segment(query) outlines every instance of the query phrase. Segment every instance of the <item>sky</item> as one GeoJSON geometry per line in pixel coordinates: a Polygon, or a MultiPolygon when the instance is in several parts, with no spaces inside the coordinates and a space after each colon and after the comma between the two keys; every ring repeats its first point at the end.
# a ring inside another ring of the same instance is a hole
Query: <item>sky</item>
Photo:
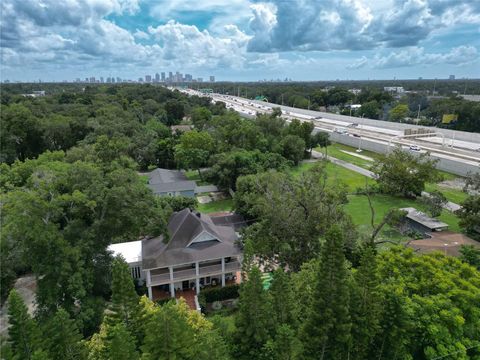
{"type": "Polygon", "coordinates": [[[451,73],[458,78],[480,78],[480,0],[162,0],[2,0],[0,21],[1,79],[13,81],[58,81],[89,77],[111,76],[133,79],[158,72],[178,71],[200,77],[215,75],[217,80],[248,81],[290,78],[297,81],[367,79],[386,79],[447,78],[451,73]]]}

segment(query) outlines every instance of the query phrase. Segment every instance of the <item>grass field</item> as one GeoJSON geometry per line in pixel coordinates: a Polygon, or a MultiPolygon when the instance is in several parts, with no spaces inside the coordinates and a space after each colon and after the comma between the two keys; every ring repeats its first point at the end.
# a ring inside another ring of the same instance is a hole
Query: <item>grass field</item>
{"type": "Polygon", "coordinates": [[[233,200],[231,199],[223,199],[225,200],[220,200],[204,204],[199,204],[197,208],[201,213],[210,213],[227,211],[231,211],[233,207],[233,200]]]}
{"type": "MultiPolygon", "coordinates": [[[[328,147],[328,155],[364,168],[369,169],[373,162],[365,160],[341,151],[342,150],[351,152],[355,152],[356,148],[334,142],[332,145],[328,147]]],[[[430,184],[426,184],[426,191],[429,192],[436,190],[442,192],[449,201],[459,204],[465,200],[468,196],[467,194],[460,190],[450,188],[436,184],[428,183],[430,184]]],[[[439,170],[439,174],[442,176],[443,180],[453,180],[459,176],[439,170]]],[[[380,154],[365,150],[362,150],[361,155],[370,157],[376,160],[380,157],[380,154]]],[[[325,154],[325,149],[317,148],[315,149],[325,154]]]]}
{"type": "MultiPolygon", "coordinates": [[[[374,183],[374,180],[369,179],[362,175],[344,168],[338,165],[329,162],[327,165],[328,182],[333,185],[340,183],[343,183],[347,185],[349,191],[353,191],[360,187],[364,188],[366,183],[366,179],[369,183],[374,183]]],[[[291,169],[290,172],[295,177],[308,170],[315,166],[315,163],[310,162],[308,163],[303,163],[298,166],[291,169]]]]}

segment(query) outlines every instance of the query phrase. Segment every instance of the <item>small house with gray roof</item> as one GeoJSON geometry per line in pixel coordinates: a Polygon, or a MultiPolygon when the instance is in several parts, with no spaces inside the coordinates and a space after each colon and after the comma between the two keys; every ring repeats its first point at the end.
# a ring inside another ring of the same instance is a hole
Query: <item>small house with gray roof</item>
{"type": "MultiPolygon", "coordinates": [[[[110,250],[116,254],[120,254],[125,258],[135,258],[135,267],[141,262],[141,273],[146,282],[150,299],[155,299],[159,293],[167,294],[173,298],[178,291],[193,289],[198,294],[203,286],[218,285],[225,286],[226,282],[238,280],[242,261],[242,251],[238,244],[239,235],[236,230],[238,223],[229,214],[223,220],[218,217],[213,218],[207,215],[198,213],[187,208],[172,215],[168,224],[168,238],[163,236],[148,239],[140,240],[129,246],[118,244],[111,245],[110,250]],[[135,256],[122,253],[122,249],[135,249],[135,256]],[[141,248],[141,253],[138,257],[138,244],[141,248]]],[[[137,274],[136,270],[131,274],[137,274]]]]}
{"type": "Polygon", "coordinates": [[[166,195],[176,196],[180,195],[190,197],[195,197],[196,182],[188,179],[182,171],[158,168],[149,173],[148,186],[155,195],[162,196],[168,196],[166,195]]]}

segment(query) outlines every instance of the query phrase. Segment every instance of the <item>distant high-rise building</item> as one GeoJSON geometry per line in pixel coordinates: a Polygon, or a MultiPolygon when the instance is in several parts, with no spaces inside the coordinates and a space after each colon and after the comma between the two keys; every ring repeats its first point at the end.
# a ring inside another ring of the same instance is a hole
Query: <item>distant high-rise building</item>
{"type": "Polygon", "coordinates": [[[164,82],[165,82],[166,78],[165,77],[165,72],[161,72],[161,81],[164,82]]]}
{"type": "MultiPolygon", "coordinates": [[[[117,83],[121,83],[122,81],[123,80],[119,77],[116,77],[116,81],[117,83]]],[[[114,79],[113,77],[112,80],[114,79]]]]}
{"type": "Polygon", "coordinates": [[[146,75],[145,78],[145,82],[150,83],[151,83],[151,75],[146,75]]]}
{"type": "Polygon", "coordinates": [[[455,80],[455,75],[449,75],[449,80],[455,80]]]}
{"type": "Polygon", "coordinates": [[[100,83],[104,83],[104,78],[102,77],[100,77],[100,83]]]}
{"type": "Polygon", "coordinates": [[[191,74],[185,74],[184,81],[187,82],[191,82],[193,78],[191,74]]]}
{"type": "Polygon", "coordinates": [[[160,81],[160,77],[159,73],[156,73],[155,76],[155,82],[159,83],[158,82],[160,81]]]}
{"type": "Polygon", "coordinates": [[[95,77],[90,77],[90,83],[95,83],[96,81],[95,77]]]}
{"type": "Polygon", "coordinates": [[[113,83],[115,83],[115,79],[113,76],[111,79],[112,84],[113,83]]]}
{"type": "Polygon", "coordinates": [[[138,80],[138,82],[143,82],[143,78],[141,77],[139,77],[138,80]]]}
{"type": "Polygon", "coordinates": [[[76,78],[76,82],[79,83],[81,81],[80,78],[76,78]]]}
{"type": "Polygon", "coordinates": [[[198,77],[200,78],[197,78],[198,83],[199,82],[203,82],[203,78],[202,77],[198,77]]]}
{"type": "Polygon", "coordinates": [[[85,82],[89,82],[89,78],[87,76],[85,79],[85,82]]]}
{"type": "Polygon", "coordinates": [[[169,72],[168,82],[169,80],[169,82],[173,82],[173,73],[171,72],[169,72]]]}
{"type": "Polygon", "coordinates": [[[212,76],[209,77],[210,81],[211,82],[215,82],[215,76],[210,75],[212,76]]]}

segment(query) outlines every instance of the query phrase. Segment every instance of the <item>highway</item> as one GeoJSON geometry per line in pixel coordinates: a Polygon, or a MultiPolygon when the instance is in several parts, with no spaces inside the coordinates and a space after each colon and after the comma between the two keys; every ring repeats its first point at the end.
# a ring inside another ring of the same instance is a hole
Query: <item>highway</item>
{"type": "MultiPolygon", "coordinates": [[[[480,169],[480,143],[449,138],[441,134],[418,137],[403,138],[404,131],[380,126],[373,126],[371,119],[354,118],[345,116],[289,107],[227,95],[213,93],[206,95],[191,89],[177,89],[189,95],[206,96],[211,98],[213,102],[224,102],[227,108],[238,112],[247,117],[254,117],[257,113],[270,114],[275,106],[282,109],[282,117],[287,121],[294,119],[302,121],[309,121],[314,124],[317,131],[325,131],[331,133],[335,137],[334,141],[347,144],[352,143],[353,138],[347,139],[343,137],[352,137],[357,139],[359,146],[366,141],[380,144],[388,149],[392,146],[399,145],[408,150],[419,153],[428,152],[433,156],[448,161],[454,161],[471,169],[480,169]]],[[[431,127],[424,127],[436,131],[438,129],[431,127]]],[[[458,174],[466,173],[466,171],[459,171],[458,174]]],[[[379,124],[384,123],[378,120],[379,124]]],[[[455,131],[452,136],[455,137],[455,131]]]]}

